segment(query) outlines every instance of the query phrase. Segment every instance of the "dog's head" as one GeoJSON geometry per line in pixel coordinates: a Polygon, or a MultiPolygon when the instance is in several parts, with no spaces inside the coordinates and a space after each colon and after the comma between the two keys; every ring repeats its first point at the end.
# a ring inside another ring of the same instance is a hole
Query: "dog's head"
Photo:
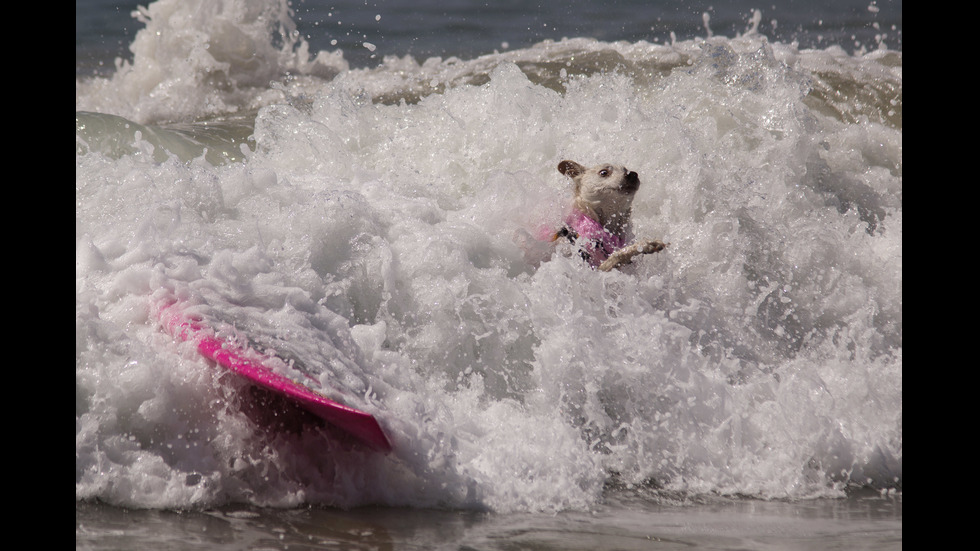
{"type": "Polygon", "coordinates": [[[587,168],[573,161],[565,160],[558,165],[559,172],[571,178],[574,183],[574,201],[576,206],[594,218],[604,227],[615,233],[622,233],[628,225],[631,211],[632,202],[640,184],[638,175],[622,166],[607,164],[587,168]]]}

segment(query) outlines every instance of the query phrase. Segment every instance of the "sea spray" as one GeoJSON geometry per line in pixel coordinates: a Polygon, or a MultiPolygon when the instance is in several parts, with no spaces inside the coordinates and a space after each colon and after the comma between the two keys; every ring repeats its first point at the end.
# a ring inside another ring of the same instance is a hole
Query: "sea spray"
{"type": "Polygon", "coordinates": [[[88,112],[76,134],[76,496],[136,507],[204,507],[220,503],[447,506],[509,511],[587,509],[619,484],[693,496],[722,494],[780,498],[837,495],[854,486],[902,487],[901,60],[894,52],[852,57],[834,49],[805,52],[755,34],[661,45],[573,39],[464,60],[387,58],[375,69],[350,69],[325,53],[314,56],[270,29],[290,27],[271,3],[260,17],[235,3],[211,11],[193,27],[207,34],[224,22],[259,43],[254,66],[206,60],[203,38],[179,38],[164,21],[181,14],[181,5],[158,2],[137,42],[183,40],[186,47],[152,64],[140,55],[113,77],[76,86],[76,108],[88,112]],[[270,434],[241,412],[248,391],[160,331],[149,315],[149,300],[176,295],[317,377],[332,396],[377,414],[397,449],[390,457],[347,446],[320,432],[270,434]],[[623,272],[597,273],[575,258],[530,253],[521,241],[559,213],[570,192],[555,166],[563,159],[622,163],[641,174],[633,221],[637,235],[672,242],[666,252],[640,259],[623,272]],[[205,147],[184,150],[119,123],[93,124],[111,114],[155,132],[179,129],[205,147]],[[204,131],[232,114],[246,118],[232,139],[204,131]],[[303,57],[327,60],[336,71],[283,71],[303,67],[303,57]],[[203,152],[223,147],[240,155],[209,157],[203,152]],[[249,17],[277,22],[256,31],[249,17]],[[202,70],[185,66],[197,51],[202,70]],[[849,101],[832,91],[856,91],[849,101]],[[221,79],[200,78],[213,69],[221,79]]]}

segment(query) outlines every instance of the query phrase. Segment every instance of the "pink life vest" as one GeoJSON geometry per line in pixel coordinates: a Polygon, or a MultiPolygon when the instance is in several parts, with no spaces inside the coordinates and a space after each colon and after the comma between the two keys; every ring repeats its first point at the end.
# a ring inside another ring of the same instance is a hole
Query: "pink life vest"
{"type": "Polygon", "coordinates": [[[624,239],[610,232],[600,225],[597,221],[578,209],[574,209],[565,219],[565,226],[553,236],[553,240],[562,237],[567,237],[571,241],[579,246],[582,257],[594,268],[598,267],[605,260],[616,250],[624,246],[624,239]]]}

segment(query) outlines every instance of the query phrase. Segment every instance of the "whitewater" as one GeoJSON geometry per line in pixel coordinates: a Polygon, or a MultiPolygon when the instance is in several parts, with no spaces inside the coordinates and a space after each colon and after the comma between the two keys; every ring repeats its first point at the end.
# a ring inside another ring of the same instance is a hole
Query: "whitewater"
{"type": "Polygon", "coordinates": [[[857,52],[770,41],[751,19],[742,32],[658,43],[569,38],[465,58],[379,55],[375,66],[353,67],[340,49],[311,51],[285,2],[159,0],[139,10],[141,29],[111,75],[76,78],[76,499],[133,508],[198,509],[233,503],[276,507],[373,505],[517,512],[585,511],[623,493],[682,500],[713,496],[783,500],[838,497],[860,488],[888,494],[902,489],[902,53],[885,47],[857,52]],[[329,397],[376,415],[395,446],[387,456],[336,439],[327,432],[271,433],[243,412],[246,388],[167,334],[151,314],[154,301],[180,298],[218,326],[286,359],[290,370],[314,376],[329,397]],[[563,160],[625,164],[641,176],[633,213],[635,234],[671,243],[666,251],[640,258],[623,270],[604,274],[529,239],[541,225],[556,224],[570,197],[570,183],[555,168],[563,160]]]}

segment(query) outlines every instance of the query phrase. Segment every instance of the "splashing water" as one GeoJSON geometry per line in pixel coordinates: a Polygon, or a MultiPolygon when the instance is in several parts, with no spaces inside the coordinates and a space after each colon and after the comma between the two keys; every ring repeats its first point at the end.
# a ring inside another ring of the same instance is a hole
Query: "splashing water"
{"type": "Polygon", "coordinates": [[[377,68],[351,69],[339,51],[313,55],[295,32],[285,2],[162,2],[143,8],[132,63],[121,63],[114,75],[76,83],[76,496],[139,507],[185,507],[237,501],[282,507],[301,503],[476,507],[503,511],[585,509],[621,485],[670,492],[788,498],[836,495],[853,486],[902,487],[902,199],[901,54],[885,50],[859,55],[773,43],[755,32],[664,45],[572,39],[464,60],[386,57],[377,68]],[[270,433],[241,412],[247,390],[159,330],[149,313],[150,301],[167,296],[190,301],[214,321],[242,332],[315,376],[336,398],[377,415],[397,449],[386,457],[338,442],[323,432],[270,433]],[[547,254],[521,238],[558,219],[571,191],[555,167],[564,159],[625,164],[642,178],[633,213],[635,234],[671,242],[669,250],[642,258],[622,272],[597,273],[577,259],[547,254]]]}

